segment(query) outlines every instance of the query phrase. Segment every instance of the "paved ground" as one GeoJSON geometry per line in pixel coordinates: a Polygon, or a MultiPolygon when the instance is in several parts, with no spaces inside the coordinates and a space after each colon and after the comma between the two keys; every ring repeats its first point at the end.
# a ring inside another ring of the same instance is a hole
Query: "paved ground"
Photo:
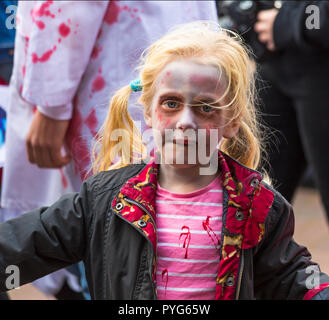
{"type": "MultiPolygon", "coordinates": [[[[325,215],[318,193],[311,189],[300,188],[298,192],[294,204],[294,210],[296,219],[295,234],[295,241],[306,246],[312,254],[313,260],[319,263],[323,272],[329,273],[329,225],[326,220],[325,215]]],[[[17,290],[13,290],[9,293],[12,299],[41,300],[50,299],[31,285],[26,285],[17,290]]]]}

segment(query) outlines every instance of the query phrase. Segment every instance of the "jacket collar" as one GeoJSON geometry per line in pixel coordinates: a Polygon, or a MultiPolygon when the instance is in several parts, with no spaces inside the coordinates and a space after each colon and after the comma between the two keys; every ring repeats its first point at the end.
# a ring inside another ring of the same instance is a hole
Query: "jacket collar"
{"type": "MultiPolygon", "coordinates": [[[[228,194],[228,208],[233,208],[243,214],[244,219],[233,219],[228,215],[226,221],[226,229],[233,234],[241,234],[241,248],[245,249],[254,246],[263,238],[265,219],[273,200],[273,193],[265,188],[261,183],[262,179],[262,175],[258,172],[244,166],[224,153],[220,152],[218,154],[219,165],[222,175],[223,185],[228,194]]],[[[131,223],[149,239],[155,251],[156,247],[156,226],[155,201],[157,181],[157,176],[160,168],[153,157],[150,162],[145,165],[141,172],[127,181],[122,187],[118,195],[113,199],[112,206],[113,210],[131,223]]]]}

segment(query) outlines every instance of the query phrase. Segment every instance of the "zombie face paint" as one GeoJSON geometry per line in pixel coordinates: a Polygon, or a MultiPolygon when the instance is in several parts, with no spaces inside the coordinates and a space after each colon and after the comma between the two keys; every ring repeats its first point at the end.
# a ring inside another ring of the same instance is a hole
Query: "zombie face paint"
{"type": "Polygon", "coordinates": [[[232,121],[228,123],[229,117],[229,111],[214,108],[228,103],[221,99],[226,88],[226,81],[220,70],[214,66],[201,64],[194,60],[183,60],[181,61],[175,61],[167,65],[157,78],[156,83],[156,91],[152,103],[151,114],[146,115],[146,121],[149,126],[153,128],[156,143],[158,150],[162,152],[162,161],[175,165],[181,165],[186,166],[191,165],[206,164],[201,161],[203,156],[209,158],[215,151],[218,144],[222,137],[230,138],[235,134],[236,130],[232,121]],[[189,161],[194,156],[194,162],[189,161]]]}

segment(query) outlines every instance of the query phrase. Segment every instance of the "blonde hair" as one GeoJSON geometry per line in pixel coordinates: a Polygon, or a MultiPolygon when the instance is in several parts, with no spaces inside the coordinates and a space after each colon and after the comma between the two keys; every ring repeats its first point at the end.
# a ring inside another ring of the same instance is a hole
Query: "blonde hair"
{"type": "MultiPolygon", "coordinates": [[[[149,112],[154,94],[156,78],[169,63],[180,59],[196,59],[204,64],[216,66],[224,73],[227,81],[227,86],[224,97],[230,101],[224,108],[231,108],[232,120],[238,120],[240,125],[238,133],[232,139],[224,139],[220,149],[244,165],[253,169],[257,169],[259,164],[261,147],[259,129],[256,113],[255,100],[254,66],[241,39],[237,34],[219,27],[217,23],[206,21],[199,21],[176,27],[154,43],[142,53],[140,65],[137,67],[143,88],[139,101],[144,106],[144,112],[149,112]]],[[[145,155],[145,149],[142,138],[128,112],[128,102],[132,89],[129,84],[116,92],[111,101],[107,118],[98,136],[99,149],[93,165],[94,172],[117,168],[133,163],[136,155],[145,155]],[[120,139],[130,142],[122,144],[122,140],[112,141],[111,136],[115,130],[121,129],[124,137],[120,139]],[[120,159],[113,165],[116,158],[120,159]]]]}

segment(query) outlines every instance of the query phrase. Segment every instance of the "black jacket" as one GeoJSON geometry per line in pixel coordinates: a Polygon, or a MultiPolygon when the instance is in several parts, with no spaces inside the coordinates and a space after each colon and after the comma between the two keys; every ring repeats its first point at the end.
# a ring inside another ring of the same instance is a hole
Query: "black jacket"
{"type": "MultiPolygon", "coordinates": [[[[120,169],[100,173],[85,181],[79,193],[65,195],[52,206],[33,211],[0,225],[0,291],[6,291],[6,268],[10,265],[17,265],[20,271],[20,286],[61,268],[68,266],[81,260],[85,263],[88,284],[93,299],[156,299],[155,280],[156,217],[153,206],[157,173],[157,165],[152,163],[131,165],[120,169]]],[[[220,165],[224,185],[223,226],[220,254],[220,265],[216,285],[216,299],[300,299],[304,298],[329,299],[329,277],[325,274],[319,272],[320,288],[312,289],[308,280],[311,274],[307,269],[312,265],[317,268],[306,248],[295,243],[293,239],[294,221],[292,209],[283,197],[266,184],[262,183],[260,174],[243,166],[227,156],[219,153],[220,165]]]]}
{"type": "Polygon", "coordinates": [[[304,99],[309,99],[315,95],[327,100],[328,94],[329,70],[329,1],[284,1],[274,22],[273,31],[273,36],[276,49],[274,54],[267,60],[258,66],[261,77],[276,87],[282,92],[289,97],[294,97],[304,99]],[[319,29],[309,29],[307,26],[307,19],[311,19],[312,17],[307,8],[313,8],[309,6],[315,6],[319,9],[320,17],[320,24],[319,29]]]}

